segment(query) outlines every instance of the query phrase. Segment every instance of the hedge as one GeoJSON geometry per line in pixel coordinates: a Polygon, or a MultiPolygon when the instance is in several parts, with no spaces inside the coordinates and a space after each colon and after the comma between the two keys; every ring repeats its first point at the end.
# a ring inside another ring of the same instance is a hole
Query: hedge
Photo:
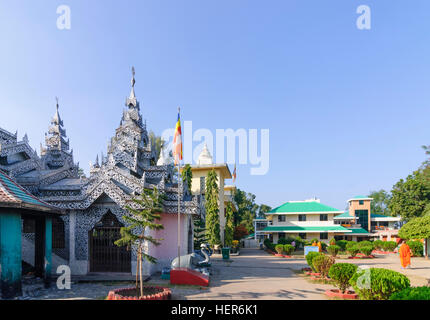
{"type": "Polygon", "coordinates": [[[424,287],[411,287],[400,291],[395,293],[390,296],[390,300],[430,300],[430,287],[426,286],[422,286],[424,287]]]}
{"type": "Polygon", "coordinates": [[[423,256],[424,248],[423,243],[420,241],[411,241],[413,240],[405,242],[407,243],[407,244],[410,248],[412,252],[415,257],[419,257],[423,256]]]}
{"type": "Polygon", "coordinates": [[[290,255],[295,251],[295,247],[293,245],[287,244],[283,246],[283,248],[284,252],[288,255],[290,255]]]}
{"type": "Polygon", "coordinates": [[[410,287],[410,280],[404,275],[398,272],[381,268],[372,268],[358,271],[350,280],[350,284],[362,300],[385,300],[389,299],[391,295],[395,293],[410,287]]]}
{"type": "Polygon", "coordinates": [[[331,245],[327,247],[327,251],[331,256],[336,257],[340,249],[340,247],[336,245],[331,245]]]}
{"type": "Polygon", "coordinates": [[[319,254],[321,255],[315,257],[312,261],[315,270],[320,273],[323,278],[326,278],[332,265],[335,263],[335,259],[333,257],[322,254],[319,254]]]}
{"type": "Polygon", "coordinates": [[[306,255],[306,259],[307,263],[311,268],[314,272],[318,272],[315,269],[313,265],[313,259],[316,257],[321,255],[321,253],[317,252],[310,252],[306,255]]]}

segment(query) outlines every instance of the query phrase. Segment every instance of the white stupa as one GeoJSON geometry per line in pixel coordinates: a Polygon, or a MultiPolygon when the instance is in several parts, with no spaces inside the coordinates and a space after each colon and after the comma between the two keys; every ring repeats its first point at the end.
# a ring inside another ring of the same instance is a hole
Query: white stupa
{"type": "Polygon", "coordinates": [[[198,158],[198,165],[209,165],[213,164],[213,158],[209,151],[206,142],[198,158]]]}

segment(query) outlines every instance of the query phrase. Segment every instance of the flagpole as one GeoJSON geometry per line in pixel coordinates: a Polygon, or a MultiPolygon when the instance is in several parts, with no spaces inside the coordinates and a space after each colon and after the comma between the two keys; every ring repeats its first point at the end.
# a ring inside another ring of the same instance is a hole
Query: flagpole
{"type": "MultiPolygon", "coordinates": [[[[180,180],[181,182],[180,173],[180,155],[176,155],[176,156],[178,163],[178,268],[182,267],[181,266],[180,261],[180,243],[181,239],[180,234],[180,180]]],[[[180,118],[180,109],[178,106],[178,110],[179,120],[180,118]]]]}

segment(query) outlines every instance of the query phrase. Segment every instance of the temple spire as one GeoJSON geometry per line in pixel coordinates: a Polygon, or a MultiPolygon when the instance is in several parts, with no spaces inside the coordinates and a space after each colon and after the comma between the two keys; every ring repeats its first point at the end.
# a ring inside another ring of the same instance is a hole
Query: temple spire
{"type": "Polygon", "coordinates": [[[134,89],[136,81],[135,80],[135,69],[133,65],[132,70],[131,89],[130,96],[127,98],[126,103],[126,104],[129,108],[130,106],[137,107],[138,105],[134,89]]]}

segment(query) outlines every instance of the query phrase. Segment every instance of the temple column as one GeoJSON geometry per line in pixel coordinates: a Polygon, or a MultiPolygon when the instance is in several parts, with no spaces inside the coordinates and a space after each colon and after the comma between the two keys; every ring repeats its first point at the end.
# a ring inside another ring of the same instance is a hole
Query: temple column
{"type": "Polygon", "coordinates": [[[50,217],[46,217],[45,220],[45,241],[44,270],[44,278],[45,288],[49,288],[50,287],[52,267],[52,218],[50,217]]]}
{"type": "Polygon", "coordinates": [[[21,235],[21,226],[22,228],[21,215],[18,213],[6,213],[0,212],[0,261],[1,279],[0,277],[2,299],[9,299],[22,294],[22,286],[21,281],[22,269],[21,246],[22,242],[21,235]]]}

